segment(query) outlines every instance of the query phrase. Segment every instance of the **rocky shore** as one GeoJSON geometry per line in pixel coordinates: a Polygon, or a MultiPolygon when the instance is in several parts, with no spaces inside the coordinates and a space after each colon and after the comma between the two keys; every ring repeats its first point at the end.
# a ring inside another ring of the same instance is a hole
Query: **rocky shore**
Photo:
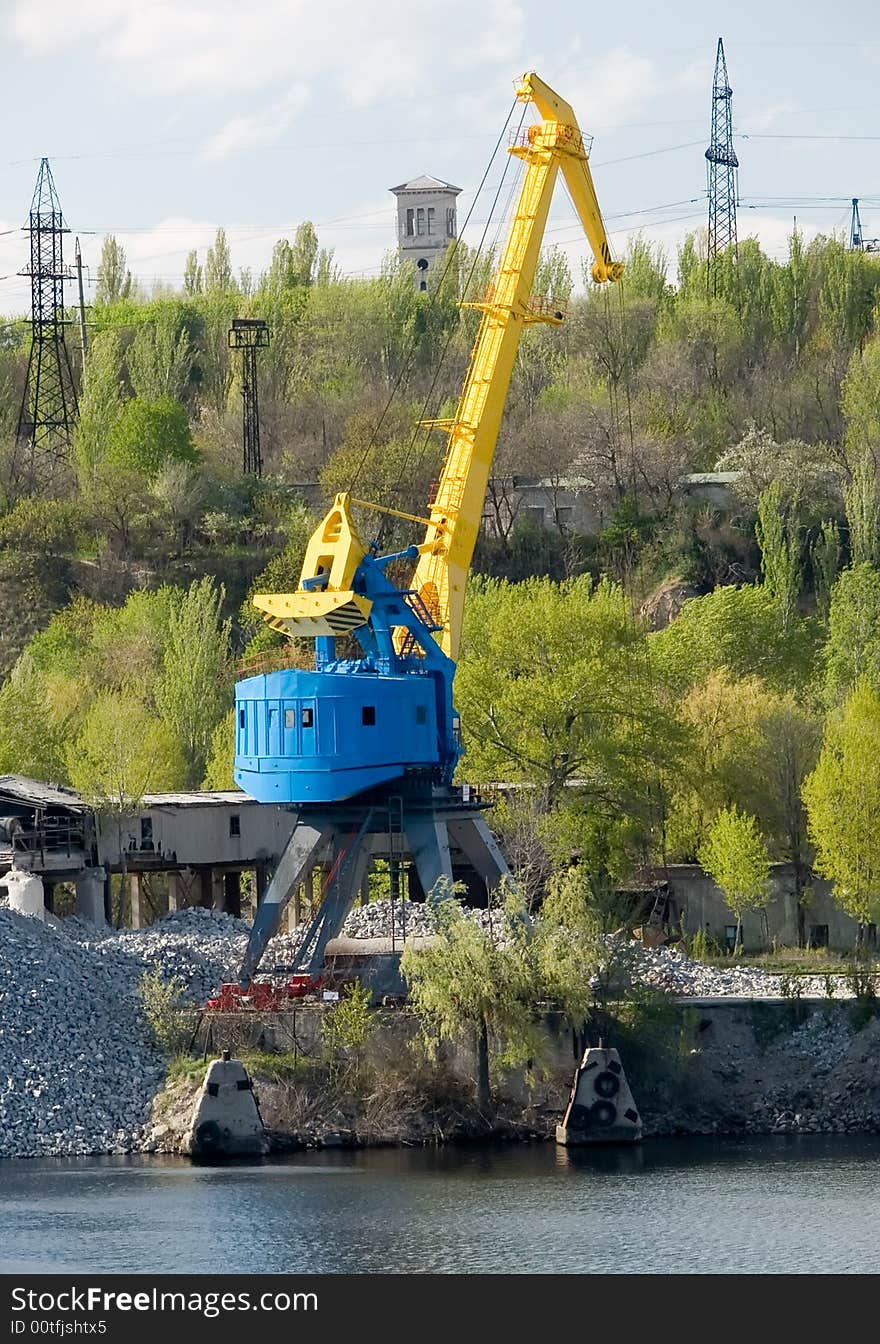
{"type": "MultiPolygon", "coordinates": [[[[179,1126],[157,1116],[157,1106],[171,1114],[193,1080],[166,1085],[166,1062],[156,1046],[138,993],[142,975],[149,969],[183,984],[185,1002],[199,1007],[221,982],[235,977],[249,930],[243,921],[197,908],[177,913],[142,931],[113,931],[73,919],[45,923],[0,908],[0,1157],[67,1156],[173,1150],[179,1126]]],[[[812,977],[817,983],[802,988],[825,998],[790,1008],[801,1016],[770,1035],[741,1023],[738,1036],[718,1018],[687,1040],[679,1027],[675,1051],[657,1056],[654,1070],[638,1067],[638,1039],[623,1044],[637,1064],[633,1077],[648,1134],[701,1133],[880,1132],[880,1081],[876,1067],[878,1024],[867,1015],[858,1020],[844,978],[812,977]]],[[[369,1104],[281,1084],[270,1075],[259,1081],[277,1144],[424,1143],[485,1136],[493,1127],[473,1109],[461,1084],[425,1103],[423,1094],[400,1082],[397,1092],[379,1089],[369,1104]]],[[[634,981],[677,996],[771,1002],[784,987],[780,977],[745,967],[709,968],[673,950],[649,952],[634,944],[627,952],[634,981]]],[[[507,1137],[549,1137],[563,1107],[571,1074],[570,1051],[541,1086],[503,1099],[494,1125],[507,1137]]],[[[345,930],[349,937],[374,937],[387,931],[390,907],[379,902],[352,913],[345,930]]],[[[297,935],[276,938],[267,955],[267,963],[290,961],[297,935]]],[[[408,932],[418,935],[428,929],[423,910],[411,905],[406,912],[408,932]]],[[[487,922],[487,911],[472,916],[487,922]]]]}

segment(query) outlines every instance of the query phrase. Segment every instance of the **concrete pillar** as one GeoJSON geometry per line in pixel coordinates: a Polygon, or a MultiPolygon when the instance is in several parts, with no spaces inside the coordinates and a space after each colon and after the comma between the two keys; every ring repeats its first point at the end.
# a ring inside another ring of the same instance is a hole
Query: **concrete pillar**
{"type": "Polygon", "coordinates": [[[223,875],[224,893],[224,908],[226,912],[237,917],[241,917],[240,876],[238,872],[227,872],[223,875]]]}
{"type": "Polygon", "coordinates": [[[211,908],[222,912],[225,908],[225,898],[224,875],[223,871],[211,870],[211,908]]]}
{"type": "Polygon", "coordinates": [[[75,884],[76,902],[75,908],[76,914],[96,924],[106,923],[104,895],[106,873],[104,867],[86,868],[77,876],[75,884]]]}
{"type": "Polygon", "coordinates": [[[209,868],[203,868],[198,871],[199,893],[199,898],[198,903],[200,907],[211,909],[212,905],[213,895],[213,871],[209,868]]]}
{"type": "Polygon", "coordinates": [[[113,915],[112,876],[108,871],[104,880],[103,898],[104,906],[104,916],[107,923],[112,925],[113,915]]]}
{"type": "Polygon", "coordinates": [[[141,929],[143,925],[142,882],[142,875],[137,872],[130,872],[128,876],[129,890],[130,926],[134,929],[141,929]]]}
{"type": "Polygon", "coordinates": [[[180,909],[180,874],[176,872],[170,872],[168,875],[168,910],[170,914],[180,909]]]}
{"type": "Polygon", "coordinates": [[[268,865],[257,865],[255,869],[256,895],[256,899],[258,907],[262,900],[270,879],[270,871],[268,865]]]}

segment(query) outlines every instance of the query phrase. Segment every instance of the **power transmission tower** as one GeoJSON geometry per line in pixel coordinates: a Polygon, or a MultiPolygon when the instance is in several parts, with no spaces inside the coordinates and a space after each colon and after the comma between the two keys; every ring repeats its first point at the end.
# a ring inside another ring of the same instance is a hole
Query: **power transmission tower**
{"type": "Polygon", "coordinates": [[[232,326],[228,334],[229,348],[241,350],[242,354],[243,455],[243,470],[245,474],[262,475],[257,372],[257,349],[269,347],[270,339],[269,327],[263,319],[232,319],[232,326]]]}
{"type": "Polygon", "coordinates": [[[78,305],[83,368],[82,373],[83,381],[85,378],[85,366],[88,349],[88,339],[85,315],[85,309],[82,259],[79,241],[79,237],[75,237],[75,265],[78,288],[78,305]]]}
{"type": "Polygon", "coordinates": [[[873,252],[880,251],[880,239],[866,239],[863,235],[859,209],[859,198],[852,198],[852,208],[850,232],[850,242],[849,251],[873,252]]]}
{"type": "Polygon", "coordinates": [[[707,288],[711,297],[717,294],[718,279],[715,258],[729,248],[737,249],[737,221],[736,216],[737,194],[736,170],[739,166],[733,143],[731,99],[732,91],[729,85],[722,39],[718,39],[712,99],[711,143],[705,154],[708,164],[708,201],[707,288]]]}
{"type": "Polygon", "coordinates": [[[32,293],[31,346],[18,424],[15,477],[30,490],[56,486],[70,457],[72,424],[77,412],[76,395],[64,333],[65,322],[63,284],[72,277],[72,269],[63,263],[63,234],[69,231],[65,225],[48,159],[42,158],[29,216],[30,262],[19,274],[30,276],[32,293]]]}

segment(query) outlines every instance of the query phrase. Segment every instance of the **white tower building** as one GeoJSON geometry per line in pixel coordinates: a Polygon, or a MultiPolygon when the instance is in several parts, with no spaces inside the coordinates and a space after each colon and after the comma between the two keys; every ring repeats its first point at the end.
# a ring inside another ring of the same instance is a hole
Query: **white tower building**
{"type": "Polygon", "coordinates": [[[416,283],[419,289],[427,290],[427,273],[449,243],[457,237],[456,199],[462,189],[428,175],[424,175],[390,189],[397,199],[398,215],[398,244],[402,258],[415,264],[417,275],[416,283]]]}

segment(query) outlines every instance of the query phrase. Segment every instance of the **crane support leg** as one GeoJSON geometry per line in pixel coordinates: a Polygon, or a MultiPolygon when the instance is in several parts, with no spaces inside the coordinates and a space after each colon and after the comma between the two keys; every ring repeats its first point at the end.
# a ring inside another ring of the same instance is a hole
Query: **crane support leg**
{"type": "Polygon", "coordinates": [[[366,877],[371,855],[371,846],[368,834],[373,811],[368,811],[359,829],[346,835],[341,830],[334,833],[332,846],[333,857],[320,908],[299,943],[296,956],[296,969],[318,976],[323,966],[326,947],[331,939],[338,937],[366,877]]]}
{"type": "Polygon", "coordinates": [[[482,815],[478,814],[449,823],[449,830],[453,840],[491,892],[498,886],[502,878],[509,875],[508,866],[482,815]]]}
{"type": "Polygon", "coordinates": [[[440,879],[445,879],[451,886],[453,878],[448,828],[446,820],[437,817],[421,815],[413,816],[404,812],[404,828],[411,855],[426,898],[440,879]]]}
{"type": "Polygon", "coordinates": [[[464,804],[455,790],[439,788],[429,797],[392,795],[299,811],[295,828],[258,909],[238,977],[243,989],[251,984],[270,939],[278,932],[281,916],[292,893],[316,862],[326,866],[320,905],[290,958],[297,971],[317,976],[322,972],[328,942],[340,936],[347,916],[361,891],[373,857],[387,860],[394,885],[399,884],[400,864],[408,858],[414,865],[426,896],[442,878],[451,885],[454,865],[470,865],[491,892],[509,870],[483,816],[480,804],[464,804]]]}
{"type": "Polygon", "coordinates": [[[274,874],[258,907],[239,975],[239,981],[244,989],[249,986],[268,942],[278,931],[282,914],[293,892],[302,880],[332,836],[332,828],[323,828],[297,823],[276,867],[274,874]]]}

